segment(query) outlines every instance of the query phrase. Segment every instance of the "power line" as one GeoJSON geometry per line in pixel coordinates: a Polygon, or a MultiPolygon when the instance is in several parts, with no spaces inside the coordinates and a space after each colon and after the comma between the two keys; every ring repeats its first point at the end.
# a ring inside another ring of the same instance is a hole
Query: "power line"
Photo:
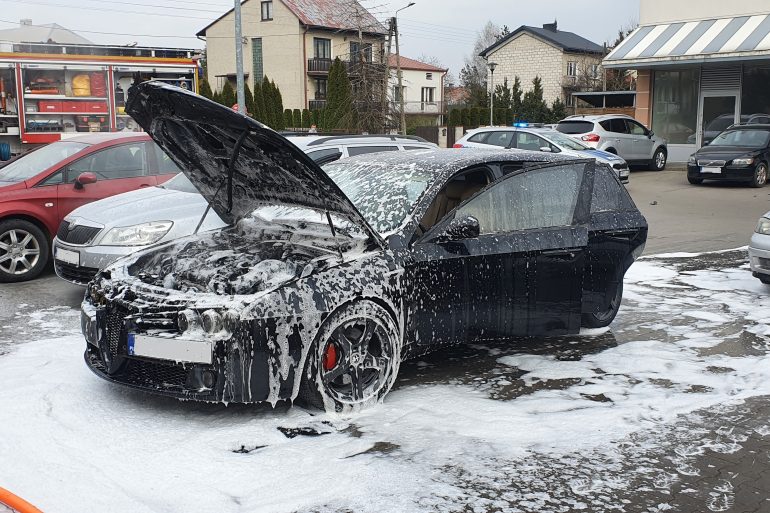
{"type": "Polygon", "coordinates": [[[55,4],[29,0],[0,0],[0,2],[6,2],[39,5],[49,7],[64,7],[68,9],[75,9],[93,11],[116,12],[126,14],[131,14],[147,16],[158,16],[175,18],[207,20],[211,22],[211,17],[206,17],[186,16],[162,13],[140,12],[117,9],[79,6],[74,6],[63,4],[55,4]]]}

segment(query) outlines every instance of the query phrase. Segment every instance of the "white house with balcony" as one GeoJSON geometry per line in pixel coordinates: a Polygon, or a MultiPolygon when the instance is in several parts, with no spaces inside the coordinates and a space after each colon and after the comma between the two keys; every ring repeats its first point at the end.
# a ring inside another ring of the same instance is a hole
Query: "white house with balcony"
{"type": "Polygon", "coordinates": [[[401,97],[404,97],[404,111],[407,118],[407,125],[440,125],[442,118],[446,111],[444,96],[444,80],[448,70],[439,67],[402,56],[400,58],[400,65],[402,77],[400,92],[398,82],[398,67],[399,61],[395,55],[390,55],[389,62],[390,73],[389,86],[392,116],[396,118],[400,115],[401,97]]]}

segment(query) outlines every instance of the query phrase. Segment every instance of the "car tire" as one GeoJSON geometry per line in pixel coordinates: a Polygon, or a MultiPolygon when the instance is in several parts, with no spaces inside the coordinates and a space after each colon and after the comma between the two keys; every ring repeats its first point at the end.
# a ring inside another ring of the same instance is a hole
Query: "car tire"
{"type": "Polygon", "coordinates": [[[615,294],[608,307],[604,312],[582,313],[582,319],[581,326],[585,328],[602,328],[608,326],[612,323],[619,310],[622,299],[623,291],[623,283],[621,281],[616,288],[615,294]]]}
{"type": "Polygon", "coordinates": [[[393,386],[400,366],[402,345],[400,332],[393,318],[382,306],[370,301],[357,301],[341,308],[332,314],[324,321],[308,354],[298,396],[299,401],[311,407],[338,413],[351,413],[380,402],[393,386]]]}
{"type": "Polygon", "coordinates": [[[764,186],[767,184],[768,176],[768,165],[764,162],[760,162],[755,169],[754,176],[752,177],[751,186],[755,188],[759,188],[764,186]]]}
{"type": "Polygon", "coordinates": [[[20,219],[9,219],[0,222],[0,283],[20,282],[34,279],[40,275],[49,261],[50,246],[47,236],[39,227],[28,221],[20,219]]]}
{"type": "Polygon", "coordinates": [[[701,178],[696,178],[687,176],[689,177],[687,178],[689,183],[695,185],[699,185],[703,183],[703,179],[701,178]]]}
{"type": "Polygon", "coordinates": [[[664,170],[666,165],[667,159],[667,154],[664,148],[660,147],[656,149],[656,150],[650,163],[650,167],[652,170],[659,171],[664,170]]]}

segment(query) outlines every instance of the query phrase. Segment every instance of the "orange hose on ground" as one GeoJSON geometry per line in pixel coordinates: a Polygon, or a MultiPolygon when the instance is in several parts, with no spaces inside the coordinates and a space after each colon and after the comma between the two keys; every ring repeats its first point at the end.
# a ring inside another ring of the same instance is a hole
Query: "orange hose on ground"
{"type": "Polygon", "coordinates": [[[20,513],[41,513],[43,512],[23,499],[15,495],[9,491],[1,487],[0,488],[0,503],[5,505],[20,513]]]}

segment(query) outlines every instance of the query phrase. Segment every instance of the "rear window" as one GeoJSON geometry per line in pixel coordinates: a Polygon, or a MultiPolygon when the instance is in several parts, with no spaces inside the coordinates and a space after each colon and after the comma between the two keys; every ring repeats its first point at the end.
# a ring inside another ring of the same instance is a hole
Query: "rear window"
{"type": "Polygon", "coordinates": [[[468,140],[469,142],[480,143],[485,143],[486,139],[489,135],[490,132],[481,132],[471,136],[468,140]]]}
{"type": "Polygon", "coordinates": [[[613,172],[612,172],[604,166],[595,166],[594,184],[590,212],[620,211],[633,210],[634,205],[627,192],[624,186],[619,183],[613,172]]]}
{"type": "Polygon", "coordinates": [[[580,134],[589,132],[593,131],[594,123],[590,121],[580,120],[573,121],[562,121],[556,126],[556,130],[563,133],[570,134],[580,134]]]}
{"type": "Polygon", "coordinates": [[[348,153],[350,157],[354,156],[372,153],[391,151],[397,151],[399,147],[395,146],[360,146],[356,147],[348,147],[348,153]]]}

